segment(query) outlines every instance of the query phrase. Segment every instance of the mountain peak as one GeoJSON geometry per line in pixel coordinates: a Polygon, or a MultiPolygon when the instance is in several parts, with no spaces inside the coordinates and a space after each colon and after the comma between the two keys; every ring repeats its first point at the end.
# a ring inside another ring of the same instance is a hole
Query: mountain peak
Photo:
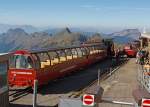
{"type": "Polygon", "coordinates": [[[71,33],[70,29],[67,27],[63,29],[62,30],[61,32],[67,33],[71,33]]]}
{"type": "Polygon", "coordinates": [[[16,29],[9,29],[7,32],[8,35],[21,35],[19,36],[23,35],[27,35],[27,34],[23,29],[19,28],[14,28],[16,29]]]}
{"type": "Polygon", "coordinates": [[[20,28],[17,28],[13,29],[9,29],[8,32],[26,32],[22,29],[20,28]]]}
{"type": "Polygon", "coordinates": [[[68,33],[71,33],[70,29],[67,27],[65,28],[68,33]]]}
{"type": "Polygon", "coordinates": [[[58,35],[56,36],[60,35],[62,36],[63,35],[67,35],[72,33],[68,27],[67,27],[63,29],[59,32],[54,35],[58,35]]]}

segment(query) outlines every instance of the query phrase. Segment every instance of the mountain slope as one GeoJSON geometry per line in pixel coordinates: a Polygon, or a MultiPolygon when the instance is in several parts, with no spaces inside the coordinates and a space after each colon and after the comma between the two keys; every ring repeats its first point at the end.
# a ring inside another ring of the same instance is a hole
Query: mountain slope
{"type": "Polygon", "coordinates": [[[9,29],[13,29],[20,28],[24,30],[25,32],[29,33],[38,32],[39,30],[39,29],[30,25],[14,25],[4,24],[0,24],[0,33],[4,33],[8,31],[9,29]]]}
{"type": "Polygon", "coordinates": [[[74,33],[69,30],[69,28],[66,28],[57,33],[53,36],[45,32],[40,32],[30,33],[32,34],[26,33],[23,29],[19,28],[15,28],[17,29],[9,29],[7,32],[0,35],[0,43],[1,47],[0,48],[0,52],[6,52],[18,49],[37,49],[44,48],[57,47],[61,47],[74,45],[78,45],[82,42],[86,41],[87,38],[83,35],[79,33],[74,33]]]}
{"type": "Polygon", "coordinates": [[[138,40],[141,34],[139,30],[137,29],[126,29],[124,30],[110,34],[105,37],[112,37],[115,42],[122,44],[128,43],[134,40],[138,40]]]}

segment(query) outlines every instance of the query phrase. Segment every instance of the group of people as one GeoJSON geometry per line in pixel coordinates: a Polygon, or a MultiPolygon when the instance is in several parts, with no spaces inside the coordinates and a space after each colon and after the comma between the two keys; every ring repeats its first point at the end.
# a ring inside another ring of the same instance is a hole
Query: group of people
{"type": "Polygon", "coordinates": [[[123,53],[123,49],[122,51],[121,48],[118,48],[114,50],[114,52],[115,62],[118,63],[120,62],[120,59],[123,53]]]}
{"type": "Polygon", "coordinates": [[[143,65],[144,64],[149,64],[149,52],[150,51],[141,49],[137,52],[136,57],[136,63],[139,64],[143,65]]]}

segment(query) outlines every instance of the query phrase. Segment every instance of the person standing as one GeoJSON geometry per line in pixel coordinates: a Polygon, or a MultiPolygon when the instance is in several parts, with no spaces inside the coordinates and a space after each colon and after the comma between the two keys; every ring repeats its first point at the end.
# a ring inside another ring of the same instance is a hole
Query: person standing
{"type": "Polygon", "coordinates": [[[147,50],[145,54],[145,58],[148,63],[149,61],[149,51],[147,50]]]}

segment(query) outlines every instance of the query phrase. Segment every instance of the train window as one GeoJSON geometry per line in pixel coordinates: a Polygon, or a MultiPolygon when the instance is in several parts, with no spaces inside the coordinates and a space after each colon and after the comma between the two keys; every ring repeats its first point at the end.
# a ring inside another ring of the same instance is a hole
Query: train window
{"type": "Polygon", "coordinates": [[[90,48],[89,47],[85,47],[87,54],[88,56],[90,53],[90,48]]]}
{"type": "Polygon", "coordinates": [[[59,63],[59,56],[57,52],[55,51],[51,51],[47,53],[49,54],[51,59],[50,58],[51,62],[51,65],[54,65],[59,63]]]}
{"type": "Polygon", "coordinates": [[[86,56],[87,54],[87,52],[85,48],[81,48],[81,49],[83,56],[86,56]]]}
{"type": "Polygon", "coordinates": [[[46,53],[39,53],[37,54],[40,59],[41,62],[43,62],[49,59],[48,54],[46,53]]]}
{"type": "Polygon", "coordinates": [[[71,49],[65,49],[66,57],[67,55],[67,60],[72,59],[72,56],[71,49]]]}
{"type": "Polygon", "coordinates": [[[11,65],[10,67],[20,69],[28,69],[33,68],[33,62],[30,56],[26,55],[14,55],[11,59],[10,64],[11,62],[10,66],[11,65]]]}
{"type": "Polygon", "coordinates": [[[35,68],[37,68],[37,70],[40,66],[40,60],[38,56],[36,55],[38,54],[32,54],[33,60],[34,58],[35,68]]]}
{"type": "Polygon", "coordinates": [[[93,49],[94,51],[93,47],[89,47],[90,54],[93,54],[93,49]]]}
{"type": "Polygon", "coordinates": [[[92,46],[92,54],[95,54],[96,52],[96,47],[94,46],[92,46]]]}
{"type": "Polygon", "coordinates": [[[78,57],[82,57],[83,55],[82,50],[81,52],[81,48],[77,48],[78,56],[78,57]]]}
{"type": "Polygon", "coordinates": [[[60,62],[66,61],[67,60],[65,50],[60,50],[56,52],[59,54],[60,62]]]}
{"type": "Polygon", "coordinates": [[[78,54],[77,49],[73,48],[71,51],[73,56],[73,58],[77,58],[79,53],[78,54]]]}
{"type": "Polygon", "coordinates": [[[95,53],[99,53],[100,51],[100,46],[95,46],[95,53]]]}
{"type": "Polygon", "coordinates": [[[41,68],[43,68],[50,65],[50,60],[48,55],[49,54],[45,52],[43,53],[39,53],[37,54],[40,60],[41,66],[41,68]]]}

